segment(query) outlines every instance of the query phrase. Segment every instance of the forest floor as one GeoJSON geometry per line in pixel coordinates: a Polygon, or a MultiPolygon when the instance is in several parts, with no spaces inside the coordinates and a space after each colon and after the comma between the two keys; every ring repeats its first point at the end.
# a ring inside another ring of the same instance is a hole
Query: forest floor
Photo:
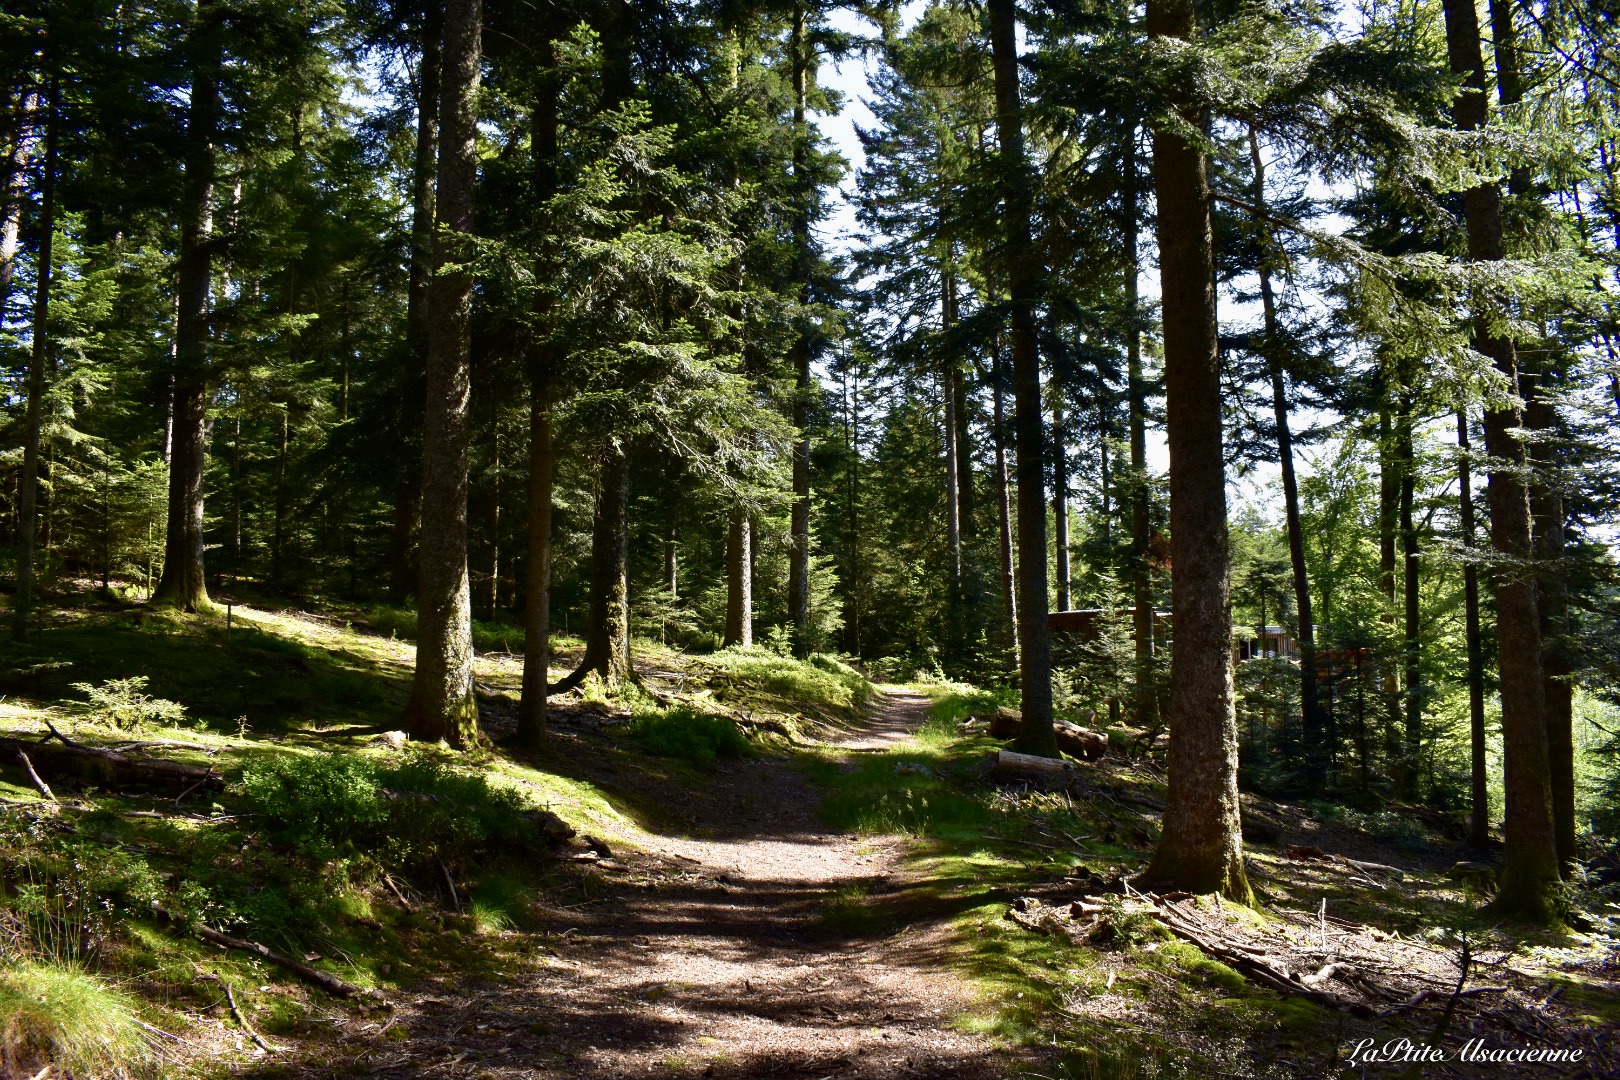
{"type": "MultiPolygon", "coordinates": [[[[640,834],[636,848],[598,840],[594,864],[612,880],[592,902],[538,908],[543,925],[529,932],[536,945],[531,969],[497,983],[431,980],[398,1001],[386,1024],[354,1025],[316,1049],[306,1068],[314,1075],[339,1070],[385,1076],[572,1077],[690,1076],[719,1077],[791,1076],[1000,1078],[1038,1064],[1036,1056],[954,1028],[952,1019],[978,1008],[975,992],[950,969],[951,905],[909,895],[918,881],[903,861],[904,842],[828,831],[817,815],[821,794],[788,760],[769,758],[718,765],[709,785],[679,793],[688,823],[680,835],[640,834]],[[893,898],[890,915],[904,923],[904,932],[875,937],[837,920],[840,897],[893,898]]],[[[893,691],[879,699],[867,724],[827,745],[832,754],[849,758],[902,746],[925,719],[927,697],[893,691]]],[[[279,1062],[274,1075],[296,1071],[279,1062]]]]}
{"type": "MultiPolygon", "coordinates": [[[[1446,816],[1349,791],[1295,804],[1244,794],[1245,856],[1262,908],[1175,901],[1212,947],[1175,937],[1128,884],[1152,852],[1166,795],[1163,761],[1127,735],[1059,791],[992,782],[986,766],[999,747],[985,723],[1009,694],[936,681],[878,688],[833,657],[799,662],[758,650],[696,656],[640,641],[636,655],[647,693],[614,697],[592,687],[556,698],[545,750],[511,748],[521,667],[514,627],[478,624],[480,725],[495,741],[468,754],[396,746],[391,736],[410,685],[412,616],[394,609],[287,610],[237,605],[231,621],[166,615],[89,593],[60,600],[31,645],[0,649],[0,735],[37,742],[55,730],[85,744],[207,765],[227,781],[198,796],[59,781],[48,800],[18,763],[0,763],[0,1078],[49,1077],[47,1035],[71,1050],[72,1033],[49,1016],[18,1027],[47,961],[64,964],[75,987],[139,1015],[127,1069],[112,1063],[72,1075],[234,1077],[734,1077],[1316,1078],[1407,1075],[1411,1061],[1352,1062],[1353,1048],[1437,1044],[1447,1057],[1422,1065],[1426,1078],[1620,1076],[1620,889],[1594,882],[1576,892],[1584,929],[1574,933],[1498,926],[1480,913],[1486,885],[1451,873],[1469,854],[1446,816]],[[347,762],[381,770],[421,762],[559,814],[578,834],[552,853],[452,846],[445,855],[393,857],[377,839],[326,852],[278,832],[277,808],[253,805],[241,778],[255,768],[347,762]],[[187,707],[183,717],[114,725],[83,700],[83,683],[150,676],[143,693],[187,707]],[[202,923],[268,944],[387,1000],[333,998],[276,964],[197,940],[202,923]],[[1269,988],[1236,969],[1243,948],[1321,979],[1346,1008],[1269,988]],[[1459,1060],[1470,1038],[1487,1049],[1580,1049],[1583,1064],[1521,1066],[1459,1060]],[[705,721],[718,722],[735,742],[694,754],[705,721]]],[[[579,648],[565,640],[554,677],[579,648]]]]}

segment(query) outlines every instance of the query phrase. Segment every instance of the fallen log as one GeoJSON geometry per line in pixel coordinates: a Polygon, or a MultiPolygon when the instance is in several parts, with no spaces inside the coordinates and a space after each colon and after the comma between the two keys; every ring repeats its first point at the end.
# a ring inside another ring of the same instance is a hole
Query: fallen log
{"type": "Polygon", "coordinates": [[[1081,760],[1094,761],[1104,757],[1108,748],[1108,735],[1065,721],[1054,721],[1054,733],[1059,750],[1081,760]]]}
{"type": "Polygon", "coordinates": [[[1066,787],[1076,779],[1076,769],[1073,764],[1059,759],[1042,757],[1002,749],[997,751],[991,765],[990,776],[995,782],[1024,781],[1052,787],[1066,787]]]}
{"type": "Polygon", "coordinates": [[[61,745],[0,737],[0,757],[13,761],[20,760],[19,755],[27,755],[37,773],[55,778],[67,778],[107,788],[145,787],[180,792],[197,785],[223,784],[223,776],[211,768],[167,759],[134,757],[119,752],[86,746],[82,744],[61,745]]]}

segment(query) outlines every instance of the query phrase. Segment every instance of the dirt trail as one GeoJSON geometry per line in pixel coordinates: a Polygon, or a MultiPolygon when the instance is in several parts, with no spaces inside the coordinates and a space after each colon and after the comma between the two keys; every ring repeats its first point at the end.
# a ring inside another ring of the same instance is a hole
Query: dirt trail
{"type": "MultiPolygon", "coordinates": [[[[899,848],[824,831],[817,818],[818,794],[790,764],[766,759],[723,767],[709,799],[693,798],[694,838],[653,836],[639,853],[616,852],[607,898],[558,912],[543,967],[502,985],[458,987],[401,1002],[392,1032],[355,1033],[338,1052],[362,1073],[391,1076],[610,1078],[631,1076],[1002,1077],[1018,1071],[1019,1056],[951,1028],[951,1017],[976,1007],[970,991],[944,966],[945,910],[911,907],[901,923],[851,936],[824,917],[836,893],[899,898],[907,886],[899,848]]],[[[900,746],[922,720],[926,698],[897,692],[880,701],[869,724],[835,745],[853,755],[900,746]]]]}

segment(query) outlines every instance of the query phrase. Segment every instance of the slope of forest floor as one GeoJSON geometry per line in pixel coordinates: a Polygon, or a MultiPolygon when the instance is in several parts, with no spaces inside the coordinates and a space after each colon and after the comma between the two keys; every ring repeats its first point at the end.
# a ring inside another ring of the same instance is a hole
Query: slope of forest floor
{"type": "MultiPolygon", "coordinates": [[[[412,662],[410,613],[386,609],[303,612],[242,605],[225,620],[181,618],[88,595],[60,602],[32,644],[0,652],[0,736],[67,739],[211,767],[230,782],[193,791],[137,791],[56,781],[50,802],[20,762],[0,761],[7,902],[0,914],[0,1075],[477,1076],[1312,1076],[1400,1073],[1410,1062],[1365,1066],[1348,1060],[1358,1042],[1433,1041],[1448,1058],[1424,1065],[1424,1076],[1498,1075],[1503,1065],[1456,1060],[1465,1045],[1580,1049],[1584,1064],[1518,1067],[1527,1076],[1611,1076],[1620,1006],[1613,898],[1583,892],[1588,932],[1555,934],[1494,926],[1479,919],[1481,881],[1447,874],[1466,855],[1438,818],[1395,806],[1373,813],[1244,797],[1250,867],[1264,910],[1181,905],[1200,926],[1259,950],[1355,960],[1322,984],[1354,997],[1356,969],[1392,971],[1421,992],[1389,1009],[1341,1011],[1267,989],[1160,924],[1124,883],[1151,851],[1164,795],[1163,767],[1121,741],[1061,792],[992,785],[985,764],[996,747],[983,722],[1007,695],[940,683],[879,691],[831,657],[801,664],[754,649],[697,658],[642,642],[637,657],[649,693],[618,699],[592,689],[557,699],[548,749],[534,755],[493,745],[466,755],[392,745],[412,662]],[[259,942],[360,992],[336,998],[277,964],[197,940],[200,927],[259,942]],[[510,831],[515,807],[545,808],[577,830],[560,848],[510,831]],[[118,1037],[75,1033],[61,1018],[67,1003],[118,1037]],[[290,810],[253,793],[280,776],[290,810]],[[1453,1001],[1466,941],[1468,992],[1453,1001]],[[373,788],[405,787],[384,807],[373,788]]],[[[478,677],[483,726],[498,740],[515,727],[520,635],[509,626],[480,623],[478,677]]]]}

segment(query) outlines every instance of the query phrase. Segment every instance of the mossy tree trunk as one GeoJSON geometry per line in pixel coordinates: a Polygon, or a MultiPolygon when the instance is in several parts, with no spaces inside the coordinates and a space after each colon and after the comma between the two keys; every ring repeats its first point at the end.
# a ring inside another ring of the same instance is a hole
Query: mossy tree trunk
{"type": "Polygon", "coordinates": [[[450,0],[446,5],[434,273],[430,290],[426,409],[424,416],[417,656],[415,679],[406,714],[406,728],[412,739],[468,745],[477,737],[467,546],[467,516],[472,276],[468,268],[477,176],[477,104],[481,51],[481,0],[450,0]]]}

